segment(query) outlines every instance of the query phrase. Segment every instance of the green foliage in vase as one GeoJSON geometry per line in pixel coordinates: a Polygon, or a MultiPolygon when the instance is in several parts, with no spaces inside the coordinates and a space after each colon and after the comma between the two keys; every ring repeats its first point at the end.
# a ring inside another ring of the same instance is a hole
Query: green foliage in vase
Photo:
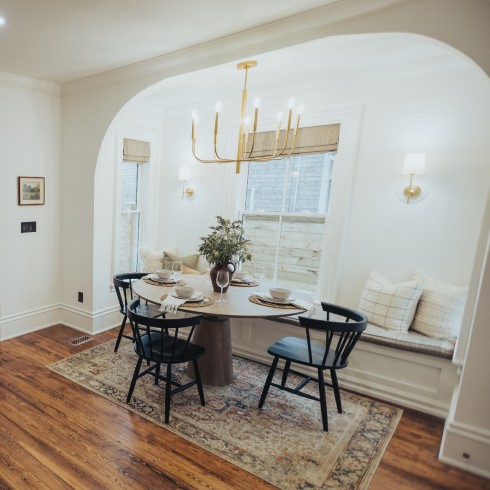
{"type": "Polygon", "coordinates": [[[252,256],[248,248],[250,241],[244,238],[244,231],[242,222],[239,220],[232,221],[217,215],[216,217],[218,224],[209,228],[213,231],[210,234],[201,238],[202,243],[199,247],[199,253],[206,259],[209,264],[218,265],[222,265],[230,262],[236,265],[239,263],[251,260],[252,256]]]}

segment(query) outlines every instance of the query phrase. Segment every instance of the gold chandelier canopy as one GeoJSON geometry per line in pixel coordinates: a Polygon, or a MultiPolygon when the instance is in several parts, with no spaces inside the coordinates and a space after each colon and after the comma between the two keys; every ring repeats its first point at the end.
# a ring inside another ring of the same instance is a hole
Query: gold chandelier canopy
{"type": "Polygon", "coordinates": [[[281,130],[282,114],[280,111],[277,115],[277,124],[275,134],[275,141],[273,153],[268,156],[254,156],[254,146],[257,129],[259,113],[260,100],[257,96],[253,101],[254,112],[253,125],[251,126],[251,118],[246,114],[247,108],[247,86],[248,70],[258,65],[256,61],[245,61],[238,64],[237,69],[245,71],[244,84],[242,95],[237,153],[236,158],[222,158],[219,154],[217,148],[219,121],[219,114],[221,110],[221,103],[218,102],[215,107],[214,146],[214,159],[202,159],[196,155],[196,128],[198,121],[198,116],[195,110],[192,114],[192,151],[195,158],[202,163],[236,163],[236,174],[240,173],[241,162],[264,162],[283,159],[288,157],[294,151],[303,106],[299,104],[296,110],[296,123],[293,130],[291,125],[295,103],[294,99],[290,99],[288,103],[288,112],[286,128],[281,130]],[[278,148],[281,131],[285,131],[284,144],[281,148],[278,148]]]}

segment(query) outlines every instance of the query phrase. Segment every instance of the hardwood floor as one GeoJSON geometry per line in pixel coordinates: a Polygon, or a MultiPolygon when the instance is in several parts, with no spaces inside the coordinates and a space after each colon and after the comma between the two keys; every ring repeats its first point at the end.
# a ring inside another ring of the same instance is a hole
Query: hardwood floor
{"type": "MultiPolygon", "coordinates": [[[[0,488],[15,489],[33,488],[58,489],[146,488],[163,489],[181,488],[196,489],[269,489],[273,486],[111,402],[86,390],[46,369],[45,365],[116,337],[116,329],[97,336],[91,342],[76,346],[68,342],[84,334],[61,325],[0,343],[0,488]]],[[[443,426],[442,420],[406,409],[373,480],[370,489],[490,489],[490,481],[438,462],[437,457],[443,426]]]]}

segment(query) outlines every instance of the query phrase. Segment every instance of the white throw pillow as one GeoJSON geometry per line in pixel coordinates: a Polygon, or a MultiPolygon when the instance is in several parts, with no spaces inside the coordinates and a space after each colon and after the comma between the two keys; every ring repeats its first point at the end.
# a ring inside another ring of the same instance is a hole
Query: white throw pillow
{"type": "Polygon", "coordinates": [[[412,322],[423,287],[423,281],[415,280],[397,284],[396,285],[374,270],[369,276],[366,282],[359,305],[359,309],[367,316],[369,322],[389,330],[400,332],[407,332],[412,322]]]}
{"type": "Polygon", "coordinates": [[[468,289],[467,287],[460,287],[442,283],[420,272],[414,274],[415,280],[424,280],[424,288],[411,328],[413,330],[430,337],[441,339],[455,338],[459,335],[468,289]]]}
{"type": "Polygon", "coordinates": [[[139,268],[141,272],[155,272],[155,270],[164,268],[163,267],[165,249],[157,251],[152,250],[145,248],[138,248],[139,258],[139,268]]]}

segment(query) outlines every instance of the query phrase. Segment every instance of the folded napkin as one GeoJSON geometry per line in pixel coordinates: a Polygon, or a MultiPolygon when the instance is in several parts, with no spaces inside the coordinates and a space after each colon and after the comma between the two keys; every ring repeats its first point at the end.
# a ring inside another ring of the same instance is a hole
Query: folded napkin
{"type": "Polygon", "coordinates": [[[292,302],[293,305],[298,307],[299,308],[306,310],[311,313],[315,311],[315,305],[307,301],[301,299],[297,299],[292,302]]]}
{"type": "MultiPolygon", "coordinates": [[[[292,300],[285,300],[283,301],[279,300],[273,304],[280,305],[282,304],[287,305],[292,305],[298,308],[306,310],[309,312],[313,312],[315,308],[314,304],[311,303],[305,300],[299,299],[292,300]]],[[[263,293],[257,292],[259,293],[253,293],[261,299],[268,301],[275,301],[269,294],[263,293]]]]}
{"type": "Polygon", "coordinates": [[[162,301],[159,311],[172,313],[176,313],[178,308],[188,300],[186,299],[180,299],[175,297],[170,294],[168,294],[166,298],[162,301]]]}

